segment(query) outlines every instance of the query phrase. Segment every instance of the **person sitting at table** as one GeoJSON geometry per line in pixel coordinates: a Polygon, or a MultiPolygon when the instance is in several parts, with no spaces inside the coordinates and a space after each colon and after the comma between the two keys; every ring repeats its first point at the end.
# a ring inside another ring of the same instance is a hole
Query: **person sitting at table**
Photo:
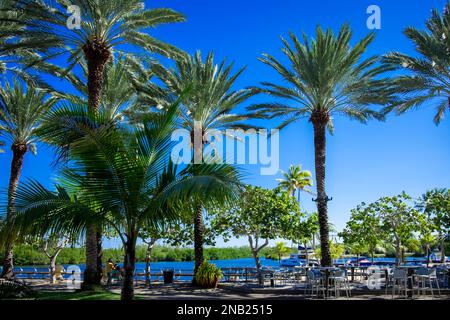
{"type": "Polygon", "coordinates": [[[115,267],[113,262],[112,259],[109,259],[106,265],[105,270],[105,271],[107,275],[107,285],[111,285],[112,279],[112,271],[115,267]]]}

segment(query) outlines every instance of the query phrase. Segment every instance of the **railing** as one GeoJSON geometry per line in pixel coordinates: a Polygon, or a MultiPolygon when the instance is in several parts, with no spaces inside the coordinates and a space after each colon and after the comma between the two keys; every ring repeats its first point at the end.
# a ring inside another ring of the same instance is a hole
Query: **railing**
{"type": "MultiPolygon", "coordinates": [[[[313,267],[290,268],[282,270],[266,269],[262,269],[258,272],[257,268],[251,267],[221,267],[223,275],[222,282],[244,282],[242,283],[257,282],[263,284],[269,281],[273,286],[275,281],[283,283],[297,283],[306,280],[306,272],[313,267]]],[[[51,271],[47,268],[28,267],[30,268],[17,268],[14,271],[18,279],[48,279],[51,271]]],[[[346,266],[341,268],[347,271],[347,277],[350,282],[363,281],[367,279],[369,275],[368,266],[346,266]]],[[[180,282],[185,281],[191,281],[194,275],[193,269],[170,269],[174,271],[174,281],[180,282]]],[[[151,281],[162,281],[164,274],[162,269],[159,270],[151,269],[150,276],[151,281]]],[[[75,273],[75,271],[69,271],[64,270],[56,273],[66,279],[72,275],[77,275],[81,280],[83,277],[83,273],[75,273]]],[[[135,281],[144,281],[146,278],[146,273],[144,269],[137,269],[135,272],[135,281]]],[[[448,273],[439,274],[440,277],[447,277],[443,282],[448,282],[448,273]]],[[[386,267],[384,277],[387,278],[388,267],[386,267]]]]}

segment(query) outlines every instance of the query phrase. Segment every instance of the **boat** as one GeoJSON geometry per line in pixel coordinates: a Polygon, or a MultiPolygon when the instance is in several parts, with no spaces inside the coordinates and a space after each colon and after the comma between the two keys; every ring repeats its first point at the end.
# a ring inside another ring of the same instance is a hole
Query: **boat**
{"type": "Polygon", "coordinates": [[[311,247],[306,248],[302,246],[298,246],[298,253],[294,254],[290,254],[290,257],[287,259],[282,259],[280,263],[281,268],[282,267],[295,267],[308,266],[306,265],[313,266],[318,266],[319,262],[315,257],[314,251],[311,247]],[[305,254],[308,254],[309,262],[308,264],[306,257],[308,256],[305,254]]]}
{"type": "MultiPolygon", "coordinates": [[[[439,250],[435,250],[430,254],[430,258],[431,262],[436,263],[440,263],[441,261],[441,252],[439,250]]],[[[448,257],[445,256],[444,258],[444,262],[448,262],[448,257]]]]}

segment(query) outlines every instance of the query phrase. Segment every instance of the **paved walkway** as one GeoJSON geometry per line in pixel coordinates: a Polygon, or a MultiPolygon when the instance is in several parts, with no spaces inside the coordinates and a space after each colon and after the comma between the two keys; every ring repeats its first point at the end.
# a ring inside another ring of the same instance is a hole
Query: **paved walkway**
{"type": "MultiPolygon", "coordinates": [[[[144,299],[181,300],[248,300],[261,299],[284,300],[309,300],[314,298],[303,295],[303,290],[295,290],[291,287],[259,288],[249,288],[237,287],[233,285],[222,284],[220,288],[214,289],[201,289],[190,286],[190,284],[180,284],[170,285],[156,284],[149,288],[141,284],[135,285],[135,294],[144,299]]],[[[49,284],[47,280],[27,280],[37,291],[51,291],[70,292],[75,290],[68,287],[65,283],[49,284]]],[[[391,300],[393,296],[384,294],[384,290],[376,292],[366,292],[368,293],[359,292],[350,298],[352,300],[391,300]]],[[[434,297],[428,296],[415,297],[414,299],[427,300],[450,300],[450,294],[447,290],[443,295],[434,297]]],[[[113,293],[120,294],[120,286],[105,287],[113,293]]],[[[347,297],[339,297],[338,300],[347,300],[347,297]]],[[[398,297],[395,299],[403,299],[398,297]]],[[[330,299],[335,300],[335,298],[330,299]]]]}

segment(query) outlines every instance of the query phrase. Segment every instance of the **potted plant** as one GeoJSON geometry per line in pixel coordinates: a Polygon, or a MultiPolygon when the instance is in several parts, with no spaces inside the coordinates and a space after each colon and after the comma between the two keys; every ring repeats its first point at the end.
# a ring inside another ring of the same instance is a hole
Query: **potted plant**
{"type": "Polygon", "coordinates": [[[203,288],[216,288],[219,281],[222,277],[223,276],[222,271],[218,268],[217,268],[215,264],[208,263],[207,261],[203,261],[203,262],[198,269],[195,278],[197,285],[198,285],[203,288]]]}

